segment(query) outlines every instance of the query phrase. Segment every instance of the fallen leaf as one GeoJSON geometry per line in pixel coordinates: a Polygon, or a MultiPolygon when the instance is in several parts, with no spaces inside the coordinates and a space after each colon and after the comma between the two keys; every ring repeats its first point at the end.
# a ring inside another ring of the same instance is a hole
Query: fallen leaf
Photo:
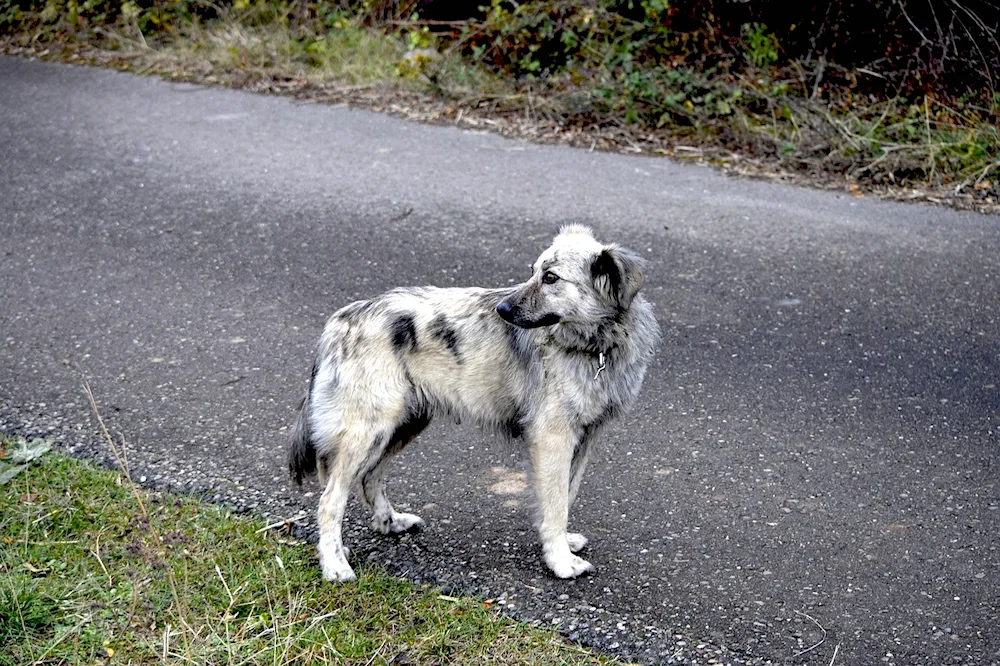
{"type": "Polygon", "coordinates": [[[15,446],[9,453],[9,461],[15,464],[25,464],[39,457],[50,450],[51,446],[50,442],[42,438],[35,438],[30,441],[23,437],[18,437],[15,441],[15,446]]]}
{"type": "Polygon", "coordinates": [[[848,188],[852,195],[859,198],[863,197],[863,193],[861,191],[859,187],[856,183],[850,183],[848,188]]]}
{"type": "Polygon", "coordinates": [[[0,486],[3,486],[23,470],[27,468],[27,465],[18,465],[10,468],[0,468],[0,486]]]}

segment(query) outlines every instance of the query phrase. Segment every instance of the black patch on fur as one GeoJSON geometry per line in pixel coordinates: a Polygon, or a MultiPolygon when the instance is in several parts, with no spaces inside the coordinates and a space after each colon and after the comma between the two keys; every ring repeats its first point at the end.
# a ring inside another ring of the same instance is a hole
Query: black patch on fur
{"type": "Polygon", "coordinates": [[[317,468],[317,452],[312,443],[308,423],[307,411],[309,402],[309,393],[301,401],[295,423],[292,429],[292,436],[287,455],[287,464],[290,476],[301,486],[304,478],[315,473],[317,468]]]}
{"type": "Polygon", "coordinates": [[[535,321],[529,322],[521,325],[525,328],[536,328],[548,326],[552,326],[559,323],[561,321],[561,317],[555,313],[548,313],[543,315],[535,321]]]}
{"type": "Polygon", "coordinates": [[[380,436],[376,442],[372,453],[364,465],[360,476],[362,492],[367,503],[371,503],[371,498],[367,497],[367,489],[372,475],[382,464],[402,450],[424,430],[430,422],[430,416],[413,401],[407,407],[405,415],[388,437],[380,436]]]}
{"type": "Polygon", "coordinates": [[[509,421],[506,425],[506,431],[511,439],[519,439],[523,434],[525,429],[524,418],[522,414],[518,411],[509,421]]]}
{"type": "Polygon", "coordinates": [[[622,276],[618,266],[609,251],[605,249],[601,253],[591,264],[591,276],[593,280],[603,276],[607,278],[611,296],[617,300],[621,297],[621,290],[622,276]]]}
{"type": "Polygon", "coordinates": [[[430,422],[430,418],[427,414],[421,413],[409,414],[406,419],[397,425],[390,438],[387,450],[391,450],[394,453],[398,452],[419,435],[427,426],[430,422]]]}
{"type": "Polygon", "coordinates": [[[408,314],[400,315],[390,323],[390,334],[393,350],[399,353],[406,351],[415,351],[417,347],[417,338],[415,321],[412,315],[408,314]]]}
{"type": "Polygon", "coordinates": [[[441,341],[449,352],[455,356],[457,363],[461,364],[463,360],[459,348],[458,336],[456,331],[451,325],[447,318],[444,314],[439,314],[430,324],[428,330],[432,337],[441,341]]]}

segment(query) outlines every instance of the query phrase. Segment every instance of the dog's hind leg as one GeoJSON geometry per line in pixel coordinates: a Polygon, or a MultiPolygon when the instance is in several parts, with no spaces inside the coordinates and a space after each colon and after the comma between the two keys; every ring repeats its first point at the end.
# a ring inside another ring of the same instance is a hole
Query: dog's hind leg
{"type": "Polygon", "coordinates": [[[330,466],[323,460],[321,464],[328,470],[327,484],[319,501],[318,520],[320,536],[318,548],[323,576],[327,581],[342,582],[355,580],[356,576],[347,559],[349,551],[344,547],[342,539],[342,525],[351,489],[371,444],[364,441],[371,435],[343,432],[338,437],[334,465],[330,466]]]}
{"type": "Polygon", "coordinates": [[[417,416],[408,419],[396,428],[373,466],[361,475],[360,497],[362,501],[372,513],[371,524],[372,529],[383,534],[396,534],[422,528],[425,523],[418,515],[395,511],[385,494],[386,473],[390,460],[409,443],[419,435],[429,422],[429,417],[417,416]]]}

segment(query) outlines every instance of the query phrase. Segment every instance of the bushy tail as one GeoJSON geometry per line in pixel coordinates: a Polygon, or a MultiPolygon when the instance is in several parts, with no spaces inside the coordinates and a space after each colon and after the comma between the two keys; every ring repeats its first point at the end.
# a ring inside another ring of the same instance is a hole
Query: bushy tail
{"type": "Polygon", "coordinates": [[[314,367],[308,393],[303,399],[296,419],[292,427],[290,435],[290,444],[287,458],[289,473],[295,480],[297,484],[301,485],[304,478],[315,473],[317,469],[317,453],[311,437],[309,422],[309,409],[315,375],[315,365],[314,367]]]}

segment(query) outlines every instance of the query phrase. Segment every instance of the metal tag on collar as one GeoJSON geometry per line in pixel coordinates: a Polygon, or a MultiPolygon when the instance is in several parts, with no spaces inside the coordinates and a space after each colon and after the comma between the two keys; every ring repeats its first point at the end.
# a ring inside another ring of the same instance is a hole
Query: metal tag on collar
{"type": "Polygon", "coordinates": [[[604,352],[600,352],[598,358],[599,366],[595,375],[594,378],[596,380],[598,379],[602,371],[606,369],[606,358],[604,352]]]}

